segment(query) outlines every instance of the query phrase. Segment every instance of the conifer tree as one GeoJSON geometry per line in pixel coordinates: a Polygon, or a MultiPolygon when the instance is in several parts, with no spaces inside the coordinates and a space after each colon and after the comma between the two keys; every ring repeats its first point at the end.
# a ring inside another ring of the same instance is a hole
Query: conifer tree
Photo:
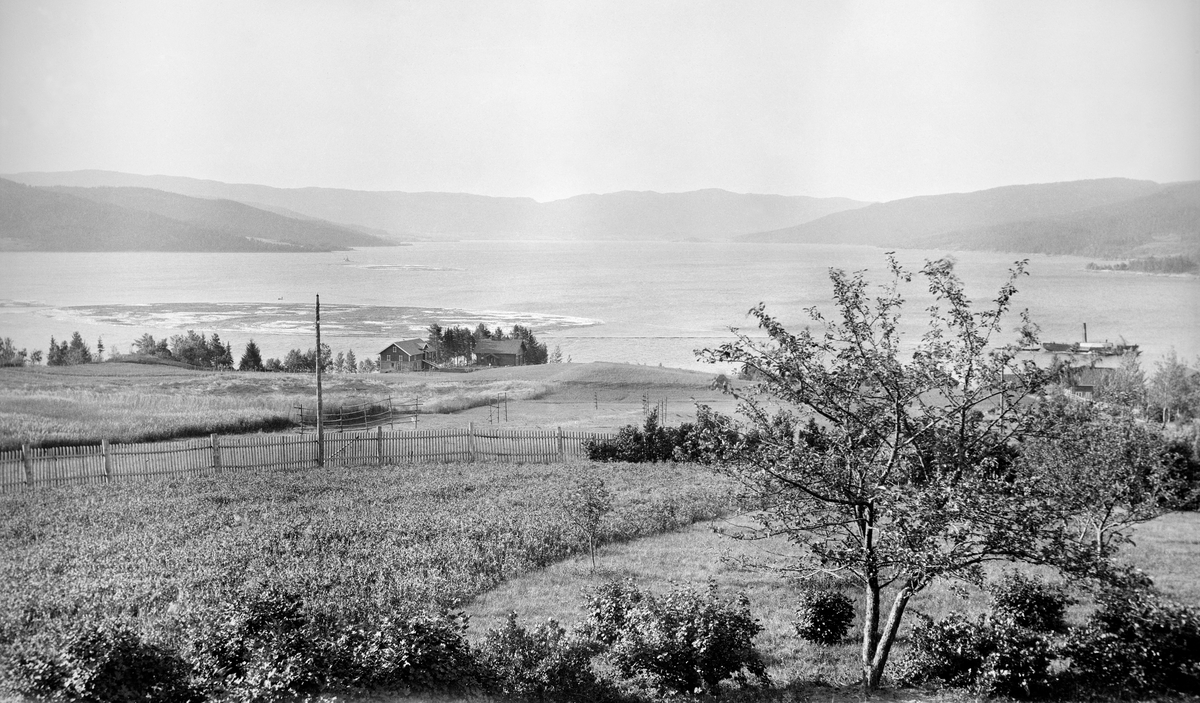
{"type": "Polygon", "coordinates": [[[239,362],[238,371],[263,371],[264,368],[260,350],[252,338],[247,344],[239,362]]]}

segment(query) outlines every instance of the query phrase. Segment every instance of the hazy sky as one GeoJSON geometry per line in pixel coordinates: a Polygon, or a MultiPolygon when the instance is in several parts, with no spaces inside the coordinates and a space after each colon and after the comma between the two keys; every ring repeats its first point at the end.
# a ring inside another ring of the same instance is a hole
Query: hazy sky
{"type": "Polygon", "coordinates": [[[716,2],[496,2],[345,2],[0,0],[0,172],[96,169],[169,174],[289,187],[312,185],[376,190],[455,191],[552,199],[580,193],[625,190],[681,191],[702,188],[881,200],[1010,184],[1121,176],[1166,181],[1200,179],[1200,1],[1179,1],[716,2]]]}

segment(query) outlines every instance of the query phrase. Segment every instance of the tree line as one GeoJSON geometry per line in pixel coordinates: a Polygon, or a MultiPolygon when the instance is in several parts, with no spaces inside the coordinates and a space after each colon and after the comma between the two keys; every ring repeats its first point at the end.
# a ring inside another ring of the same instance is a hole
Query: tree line
{"type": "Polygon", "coordinates": [[[520,325],[514,325],[510,333],[505,333],[500,326],[490,329],[482,323],[478,324],[474,330],[464,326],[443,327],[436,322],[427,328],[427,341],[434,361],[463,365],[468,364],[473,352],[479,342],[487,340],[497,341],[519,340],[525,343],[524,364],[558,363],[562,361],[561,351],[556,348],[553,352],[549,352],[546,345],[538,341],[530,328],[520,325]]]}

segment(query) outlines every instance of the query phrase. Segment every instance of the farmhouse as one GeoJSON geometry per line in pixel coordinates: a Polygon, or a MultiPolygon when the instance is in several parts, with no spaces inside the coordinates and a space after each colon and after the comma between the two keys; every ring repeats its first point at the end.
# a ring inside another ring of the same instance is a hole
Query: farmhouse
{"type": "Polygon", "coordinates": [[[430,365],[430,359],[427,355],[429,351],[429,343],[419,339],[412,339],[394,342],[380,352],[379,365],[379,371],[383,373],[401,371],[421,371],[427,369],[430,365]]]}
{"type": "Polygon", "coordinates": [[[475,364],[486,366],[514,366],[525,365],[525,344],[523,340],[516,339],[508,340],[481,340],[476,343],[473,353],[475,364]]]}

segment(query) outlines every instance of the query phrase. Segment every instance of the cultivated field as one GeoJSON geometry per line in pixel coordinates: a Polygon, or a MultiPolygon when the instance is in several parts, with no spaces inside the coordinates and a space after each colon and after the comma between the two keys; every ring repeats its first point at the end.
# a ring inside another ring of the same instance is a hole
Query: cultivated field
{"type": "MultiPolygon", "coordinates": [[[[41,444],[96,444],[103,439],[122,443],[245,432],[280,431],[291,427],[294,405],[315,406],[315,381],[311,374],[204,372],[144,364],[106,363],[67,367],[0,368],[0,449],[18,448],[23,440],[41,444]]],[[[680,370],[622,364],[594,363],[548,365],[486,370],[467,374],[329,374],[324,383],[326,406],[390,397],[399,403],[419,398],[421,409],[420,428],[462,427],[471,422],[533,428],[566,428],[610,431],[640,419],[644,399],[652,404],[666,399],[669,423],[694,416],[693,400],[729,406],[730,400],[708,387],[713,375],[680,370]],[[507,407],[501,413],[487,406],[500,398],[508,398],[507,407]]]]}
{"type": "Polygon", "coordinates": [[[173,619],[213,609],[251,584],[284,584],[321,609],[398,610],[452,608],[512,577],[584,551],[587,539],[574,528],[562,497],[584,475],[602,478],[614,496],[614,508],[601,533],[603,541],[621,541],[662,532],[714,517],[728,510],[726,485],[707,470],[686,466],[568,464],[515,466],[477,463],[343,469],[278,470],[140,484],[68,487],[0,498],[0,634],[36,631],[52,620],[125,615],[136,617],[152,629],[173,619]]]}

